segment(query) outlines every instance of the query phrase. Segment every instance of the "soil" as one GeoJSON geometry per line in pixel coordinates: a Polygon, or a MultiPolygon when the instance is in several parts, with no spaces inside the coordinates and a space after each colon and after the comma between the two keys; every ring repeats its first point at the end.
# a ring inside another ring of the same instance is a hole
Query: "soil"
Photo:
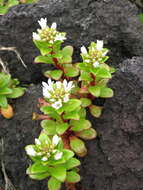
{"type": "MultiPolygon", "coordinates": [[[[103,0],[61,0],[51,0],[47,1],[42,1],[37,4],[15,6],[5,15],[0,18],[0,44],[3,46],[16,46],[28,68],[27,70],[22,66],[13,53],[9,52],[0,52],[0,56],[9,63],[9,67],[12,75],[18,77],[24,85],[29,85],[24,96],[12,102],[14,106],[15,114],[14,119],[6,120],[0,116],[0,137],[4,139],[4,156],[3,158],[7,174],[17,190],[47,190],[47,181],[35,181],[30,179],[25,173],[26,169],[30,162],[23,148],[28,144],[33,143],[35,138],[39,135],[40,130],[40,122],[32,120],[32,113],[38,111],[37,104],[37,98],[42,97],[41,88],[41,84],[42,80],[46,80],[42,75],[42,71],[45,67],[50,70],[50,65],[39,65],[33,64],[34,57],[39,54],[32,42],[32,32],[38,28],[37,20],[42,17],[47,17],[49,24],[56,21],[60,30],[68,32],[68,40],[65,44],[73,44],[75,51],[74,61],[79,61],[79,48],[82,44],[87,45],[92,41],[99,39],[104,39],[106,47],[110,49],[110,58],[109,62],[117,68],[117,71],[110,83],[109,86],[113,88],[115,93],[114,97],[105,101],[104,106],[104,111],[100,119],[96,119],[88,115],[98,133],[98,137],[95,140],[87,141],[88,153],[86,157],[81,159],[80,174],[82,178],[81,182],[77,185],[77,190],[143,190],[143,155],[142,151],[143,143],[143,97],[142,93],[143,85],[143,56],[143,24],[138,20],[138,15],[142,10],[134,4],[127,0],[103,0]]],[[[4,189],[4,180],[2,172],[0,174],[0,187],[4,189]]]]}

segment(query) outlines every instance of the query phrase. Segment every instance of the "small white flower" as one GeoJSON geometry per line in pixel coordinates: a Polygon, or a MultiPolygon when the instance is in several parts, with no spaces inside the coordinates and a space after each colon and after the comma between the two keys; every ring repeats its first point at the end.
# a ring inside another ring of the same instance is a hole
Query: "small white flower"
{"type": "Polygon", "coordinates": [[[45,161],[49,160],[48,159],[47,157],[44,157],[40,160],[45,161]]]}
{"type": "Polygon", "coordinates": [[[47,24],[47,18],[41,18],[38,22],[42,29],[44,29],[48,27],[47,24]]]}
{"type": "Polygon", "coordinates": [[[99,52],[100,51],[103,49],[103,40],[97,40],[96,48],[99,52]]]}
{"type": "Polygon", "coordinates": [[[66,40],[66,37],[63,35],[59,33],[59,34],[56,35],[54,41],[62,41],[66,40]]]}
{"type": "Polygon", "coordinates": [[[59,143],[60,139],[57,135],[54,135],[52,139],[52,144],[55,146],[59,143]]]}
{"type": "Polygon", "coordinates": [[[82,46],[81,49],[81,53],[86,54],[88,53],[86,48],[84,47],[86,46],[82,46]]]}
{"type": "Polygon", "coordinates": [[[52,104],[52,106],[53,108],[58,109],[61,107],[62,107],[62,101],[60,100],[57,101],[52,104]]]}
{"type": "Polygon", "coordinates": [[[35,144],[40,145],[41,145],[41,141],[40,143],[39,139],[35,138],[35,144]]]}
{"type": "Polygon", "coordinates": [[[35,32],[33,32],[33,39],[36,40],[41,40],[40,36],[38,36],[40,35],[35,32]]]}
{"type": "Polygon", "coordinates": [[[70,101],[69,100],[69,94],[66,94],[64,97],[63,101],[66,102],[70,101]]]}
{"type": "Polygon", "coordinates": [[[54,157],[55,160],[58,160],[62,158],[63,153],[61,152],[57,153],[56,153],[54,157]]]}
{"type": "Polygon", "coordinates": [[[62,84],[59,80],[57,83],[56,81],[56,86],[59,90],[61,88],[62,84]]]}
{"type": "Polygon", "coordinates": [[[55,22],[53,23],[52,23],[51,27],[52,29],[56,29],[57,28],[57,24],[55,22]]]}
{"type": "Polygon", "coordinates": [[[34,149],[32,146],[28,146],[27,148],[26,146],[26,151],[28,155],[33,156],[37,155],[36,154],[35,150],[34,149]]]}
{"type": "Polygon", "coordinates": [[[99,66],[99,62],[97,61],[93,63],[94,68],[95,67],[98,67],[99,66]]]}

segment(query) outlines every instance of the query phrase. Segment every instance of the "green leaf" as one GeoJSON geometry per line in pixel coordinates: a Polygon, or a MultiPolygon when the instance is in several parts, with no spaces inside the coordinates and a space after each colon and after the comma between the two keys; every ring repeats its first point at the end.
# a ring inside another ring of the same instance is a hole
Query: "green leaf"
{"type": "Polygon", "coordinates": [[[88,89],[91,94],[96,97],[99,97],[100,96],[100,92],[101,88],[100,86],[90,86],[88,89]]]}
{"type": "Polygon", "coordinates": [[[9,74],[1,73],[0,74],[0,89],[6,86],[8,86],[9,82],[10,84],[11,76],[9,74]]]}
{"type": "Polygon", "coordinates": [[[61,182],[55,178],[53,177],[51,177],[48,181],[48,189],[51,190],[60,190],[61,186],[61,182]]]}
{"type": "Polygon", "coordinates": [[[84,119],[86,116],[86,109],[85,108],[81,108],[78,112],[78,113],[80,117],[80,119],[84,119]]]}
{"type": "Polygon", "coordinates": [[[74,156],[74,152],[70,150],[66,149],[64,149],[63,152],[63,157],[66,161],[73,157],[74,156]]]}
{"type": "Polygon", "coordinates": [[[57,112],[56,113],[55,109],[50,106],[43,106],[39,109],[45,114],[48,115],[54,119],[59,120],[60,122],[61,118],[57,112]]]}
{"type": "Polygon", "coordinates": [[[25,88],[16,87],[18,88],[13,88],[12,90],[12,94],[8,94],[7,97],[10,98],[17,98],[23,96],[24,92],[25,92],[25,88]]]}
{"type": "Polygon", "coordinates": [[[83,103],[81,103],[82,107],[88,107],[90,104],[91,106],[91,102],[92,103],[90,99],[86,98],[82,98],[79,100],[83,103]]]}
{"type": "Polygon", "coordinates": [[[0,107],[5,108],[7,108],[8,104],[7,99],[4,95],[0,95],[0,107]]]}
{"type": "Polygon", "coordinates": [[[41,126],[45,131],[47,135],[52,135],[56,134],[56,122],[52,120],[44,120],[41,122],[41,126]]]}
{"type": "Polygon", "coordinates": [[[68,112],[64,114],[63,118],[66,119],[70,119],[79,120],[80,116],[79,116],[78,112],[74,111],[70,112],[68,112]]]}
{"type": "Polygon", "coordinates": [[[64,56],[61,60],[60,63],[71,63],[72,61],[72,57],[68,55],[64,56]]]}
{"type": "Polygon", "coordinates": [[[79,71],[78,68],[77,68],[73,66],[74,67],[67,67],[65,70],[65,75],[69,77],[75,77],[79,75],[79,71]]]}
{"type": "Polygon", "coordinates": [[[95,117],[98,118],[101,116],[102,110],[103,108],[99,106],[97,106],[93,105],[89,107],[90,109],[91,114],[95,117]]]}
{"type": "Polygon", "coordinates": [[[104,78],[112,78],[112,77],[109,71],[104,68],[97,68],[99,69],[95,68],[90,71],[97,77],[104,78]]]}
{"type": "Polygon", "coordinates": [[[68,128],[69,127],[68,123],[57,123],[56,128],[56,132],[60,135],[62,135],[64,132],[65,134],[65,132],[68,128]]]}
{"type": "Polygon", "coordinates": [[[86,155],[87,151],[87,150],[83,141],[76,137],[72,137],[71,139],[70,137],[70,146],[71,148],[77,155],[82,157],[86,155]]]}
{"type": "Polygon", "coordinates": [[[63,55],[67,56],[66,55],[72,56],[73,54],[73,47],[71,46],[66,46],[62,49],[63,55]]]}
{"type": "Polygon", "coordinates": [[[78,68],[80,68],[80,70],[88,72],[90,71],[89,66],[89,64],[88,64],[84,62],[82,63],[77,64],[78,68]]]}
{"type": "Polygon", "coordinates": [[[69,171],[71,172],[67,172],[67,174],[66,181],[70,183],[76,183],[80,181],[80,177],[79,174],[78,174],[74,171],[69,171]]]}
{"type": "Polygon", "coordinates": [[[80,132],[76,133],[77,136],[85,140],[88,140],[93,139],[97,136],[97,132],[92,128],[88,129],[87,129],[80,132]]]}
{"type": "MultiPolygon", "coordinates": [[[[46,171],[43,171],[39,173],[40,172],[36,173],[38,172],[34,172],[32,171],[33,165],[29,167],[26,171],[26,172],[29,176],[31,178],[37,180],[42,180],[48,177],[49,175],[50,174],[46,171]]],[[[35,167],[35,166],[34,165],[34,167],[35,167]]]]}
{"type": "Polygon", "coordinates": [[[111,88],[107,88],[105,87],[101,89],[100,97],[104,98],[108,98],[113,97],[114,94],[112,89],[111,88]]]}
{"type": "Polygon", "coordinates": [[[64,110],[67,112],[71,112],[78,108],[81,104],[81,101],[77,99],[70,99],[64,106],[64,110]]]}
{"type": "Polygon", "coordinates": [[[65,170],[64,166],[56,166],[54,167],[50,167],[48,168],[48,172],[49,172],[51,176],[55,178],[61,182],[64,182],[66,178],[66,168],[65,170]]]}
{"type": "Polygon", "coordinates": [[[42,63],[53,64],[53,57],[52,59],[51,55],[48,55],[44,56],[37,56],[34,61],[34,62],[38,63],[42,63]]]}
{"type": "Polygon", "coordinates": [[[63,73],[63,71],[59,70],[54,70],[50,72],[50,74],[51,78],[55,80],[59,80],[61,77],[63,73]]]}
{"type": "Polygon", "coordinates": [[[44,56],[51,52],[52,50],[53,49],[48,47],[49,45],[49,43],[47,42],[36,40],[35,40],[33,41],[36,46],[40,51],[43,56],[44,56]]]}
{"type": "Polygon", "coordinates": [[[81,131],[85,129],[87,129],[91,127],[91,125],[90,121],[89,121],[85,119],[81,119],[77,121],[73,120],[70,121],[70,125],[73,127],[71,129],[74,131],[81,131]]]}
{"type": "Polygon", "coordinates": [[[4,95],[11,94],[12,93],[12,89],[5,87],[1,89],[0,87],[0,95],[4,95]]]}
{"type": "Polygon", "coordinates": [[[84,72],[86,71],[82,72],[81,73],[79,80],[88,81],[90,82],[94,80],[93,79],[90,74],[89,72],[84,72]]]}
{"type": "Polygon", "coordinates": [[[79,160],[75,158],[72,158],[68,160],[65,164],[66,169],[69,170],[80,165],[80,161],[79,160]]]}

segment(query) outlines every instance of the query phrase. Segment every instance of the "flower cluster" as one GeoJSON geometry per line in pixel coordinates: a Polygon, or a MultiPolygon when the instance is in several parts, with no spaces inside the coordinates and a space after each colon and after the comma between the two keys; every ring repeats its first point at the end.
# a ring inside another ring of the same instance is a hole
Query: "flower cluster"
{"type": "Polygon", "coordinates": [[[47,19],[41,18],[38,22],[41,27],[41,29],[37,29],[37,32],[39,33],[33,32],[33,39],[36,40],[41,41],[45,41],[49,43],[49,44],[53,44],[54,42],[59,41],[63,42],[66,39],[65,35],[66,37],[66,33],[64,32],[59,32],[56,30],[57,26],[58,25],[54,22],[51,26],[50,29],[47,24],[47,19]]]}
{"type": "Polygon", "coordinates": [[[87,50],[84,45],[83,47],[82,45],[81,50],[81,55],[83,59],[84,62],[86,63],[90,63],[94,66],[92,67],[97,67],[101,64],[99,63],[103,63],[105,60],[104,58],[108,56],[105,55],[109,52],[108,51],[106,48],[103,48],[103,41],[97,40],[97,43],[93,42],[92,42],[90,46],[88,47],[89,51],[87,51],[87,50]]]}
{"type": "Polygon", "coordinates": [[[38,138],[40,139],[35,139],[35,145],[29,145],[25,147],[27,148],[25,148],[28,155],[33,157],[37,157],[41,159],[41,161],[44,161],[45,162],[49,160],[50,159],[58,160],[62,158],[63,152],[58,149],[57,147],[61,139],[61,138],[56,135],[54,135],[52,139],[48,138],[48,136],[44,134],[43,134],[38,138]]]}
{"type": "Polygon", "coordinates": [[[62,106],[64,102],[68,102],[69,100],[71,89],[74,87],[73,82],[73,81],[68,82],[66,81],[68,80],[64,79],[63,83],[59,81],[58,81],[54,83],[49,77],[48,82],[49,83],[43,82],[42,81],[43,89],[43,95],[48,102],[50,102],[52,107],[56,109],[58,109],[62,106]]]}

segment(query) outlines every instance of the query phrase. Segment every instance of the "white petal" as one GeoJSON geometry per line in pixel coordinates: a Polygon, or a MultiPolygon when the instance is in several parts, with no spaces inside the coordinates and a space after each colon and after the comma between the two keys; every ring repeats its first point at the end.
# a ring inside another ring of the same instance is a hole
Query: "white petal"
{"type": "Polygon", "coordinates": [[[63,100],[64,102],[68,102],[69,100],[69,94],[66,94],[63,100]]]}
{"type": "Polygon", "coordinates": [[[94,67],[98,67],[99,65],[99,61],[98,63],[97,61],[93,63],[93,65],[94,67]]]}
{"type": "Polygon", "coordinates": [[[62,103],[60,99],[59,101],[57,101],[54,103],[52,105],[53,108],[58,109],[61,107],[62,107],[62,103]]]}
{"type": "Polygon", "coordinates": [[[47,157],[44,157],[40,160],[45,161],[49,160],[48,159],[47,157]]]}
{"type": "Polygon", "coordinates": [[[106,56],[106,55],[108,52],[108,50],[106,51],[103,53],[102,52],[102,56],[106,56]]]}
{"type": "Polygon", "coordinates": [[[47,26],[47,18],[41,18],[38,22],[42,29],[45,29],[47,26]]]}
{"type": "Polygon", "coordinates": [[[60,139],[57,135],[54,135],[52,139],[52,144],[55,146],[59,143],[60,139]]]}
{"type": "Polygon", "coordinates": [[[97,40],[96,48],[99,52],[100,51],[103,49],[103,40],[97,40]]]}
{"type": "Polygon", "coordinates": [[[35,144],[40,145],[42,143],[38,140],[40,139],[35,138],[35,144]]]}
{"type": "Polygon", "coordinates": [[[85,60],[84,61],[84,62],[89,63],[91,62],[89,61],[91,60],[87,59],[85,60]]]}
{"type": "Polygon", "coordinates": [[[60,153],[56,153],[54,157],[55,160],[58,160],[62,158],[63,152],[58,152],[60,153]]]}
{"type": "Polygon", "coordinates": [[[54,41],[59,41],[57,40],[62,41],[66,40],[66,37],[65,36],[61,34],[57,34],[55,37],[54,41]]]}
{"type": "Polygon", "coordinates": [[[38,36],[40,35],[35,32],[33,32],[33,39],[36,40],[41,40],[40,36],[38,36]]]}
{"type": "Polygon", "coordinates": [[[33,156],[37,155],[36,154],[35,150],[34,149],[32,146],[28,146],[27,148],[26,146],[26,151],[28,155],[33,156]]]}
{"type": "Polygon", "coordinates": [[[74,87],[73,82],[74,81],[70,81],[67,86],[67,90],[69,91],[74,87]]]}
{"type": "Polygon", "coordinates": [[[66,79],[64,79],[63,84],[65,90],[67,88],[67,84],[68,84],[66,79]]]}
{"type": "Polygon", "coordinates": [[[57,83],[56,81],[56,86],[59,90],[60,89],[62,84],[59,80],[57,83]]]}
{"type": "Polygon", "coordinates": [[[52,23],[51,27],[52,29],[56,29],[57,28],[57,24],[55,22],[53,23],[52,23]]]}
{"type": "Polygon", "coordinates": [[[84,54],[87,54],[88,53],[86,48],[84,47],[86,46],[82,46],[81,48],[81,52],[84,54]]]}

